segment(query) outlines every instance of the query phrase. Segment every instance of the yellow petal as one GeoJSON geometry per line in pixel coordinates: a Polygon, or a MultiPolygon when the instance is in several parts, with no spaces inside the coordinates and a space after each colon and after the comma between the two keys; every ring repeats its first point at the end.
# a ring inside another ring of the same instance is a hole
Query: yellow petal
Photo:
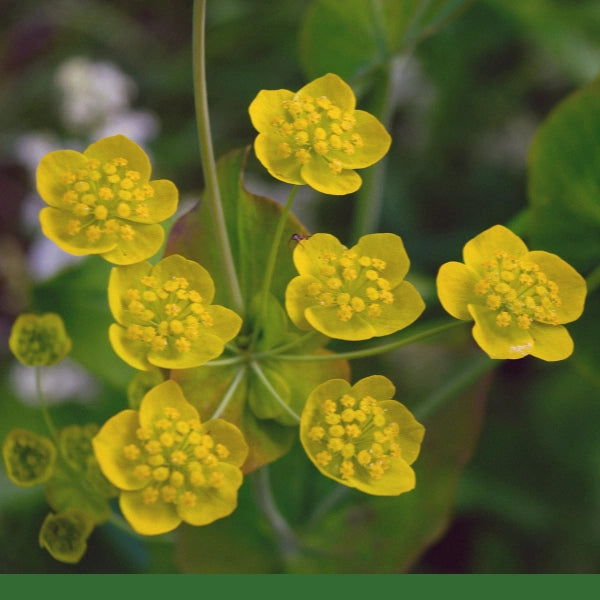
{"type": "Polygon", "coordinates": [[[475,321],[473,329],[473,336],[478,345],[493,359],[519,359],[532,353],[534,342],[531,336],[531,330],[524,330],[513,324],[505,328],[499,327],[496,322],[496,313],[484,306],[474,305],[469,305],[469,309],[475,321]]]}
{"type": "Polygon", "coordinates": [[[533,323],[531,329],[531,334],[534,344],[531,354],[536,357],[546,361],[557,361],[567,359],[572,353],[574,348],[574,344],[572,339],[566,328],[560,325],[555,326],[533,323]]]}
{"type": "Polygon", "coordinates": [[[132,491],[128,492],[122,492],[119,499],[119,505],[125,518],[136,532],[143,535],[158,535],[174,530],[181,522],[181,517],[177,514],[175,505],[170,503],[166,503],[161,500],[151,504],[145,504],[142,498],[142,491],[132,491]]]}
{"type": "Polygon", "coordinates": [[[134,462],[126,458],[124,448],[131,444],[136,444],[140,441],[136,438],[136,432],[139,426],[138,411],[127,409],[116,414],[105,422],[92,441],[95,456],[103,473],[112,484],[123,490],[137,490],[142,488],[149,482],[134,476],[134,462]]]}
{"type": "Polygon", "coordinates": [[[515,257],[520,257],[529,251],[523,240],[503,225],[496,225],[479,234],[465,244],[463,251],[464,262],[478,273],[483,262],[493,257],[495,251],[502,250],[515,257]]]}
{"type": "Polygon", "coordinates": [[[77,235],[71,235],[68,230],[68,226],[70,218],[68,214],[56,208],[50,207],[41,209],[39,217],[42,231],[46,237],[47,237],[63,250],[68,253],[77,256],[81,256],[91,254],[100,254],[108,252],[115,248],[118,243],[116,238],[111,235],[102,235],[100,239],[96,242],[90,242],[85,233],[85,227],[77,235]]]}
{"type": "Polygon", "coordinates": [[[351,87],[337,75],[331,72],[308,83],[299,90],[296,95],[297,97],[308,96],[315,98],[325,96],[335,105],[343,111],[353,111],[355,107],[356,101],[354,93],[351,87]]]}
{"type": "Polygon", "coordinates": [[[293,255],[294,264],[297,270],[300,275],[312,275],[319,277],[322,264],[322,257],[329,255],[334,255],[339,256],[343,250],[347,249],[335,236],[325,233],[316,233],[309,238],[296,245],[293,255]]]}
{"type": "Polygon", "coordinates": [[[183,277],[187,279],[189,283],[189,288],[196,291],[202,296],[203,304],[207,305],[211,303],[214,297],[215,291],[214,283],[209,273],[205,268],[195,261],[189,260],[178,254],[174,254],[164,258],[153,267],[151,274],[162,284],[172,279],[172,277],[183,277]]]}
{"type": "Polygon", "coordinates": [[[360,256],[364,255],[385,260],[386,265],[383,275],[393,288],[401,282],[409,271],[410,261],[405,249],[402,239],[397,235],[389,233],[376,233],[366,235],[361,237],[356,245],[352,249],[360,256]]]}
{"type": "Polygon", "coordinates": [[[122,360],[134,368],[144,371],[150,370],[153,367],[147,358],[148,346],[145,342],[131,339],[127,337],[127,332],[126,328],[118,324],[114,323],[109,326],[109,340],[114,351],[122,360]]]}
{"type": "Polygon", "coordinates": [[[174,381],[169,379],[151,389],[143,398],[140,406],[139,415],[139,422],[142,427],[152,428],[155,421],[164,418],[166,408],[174,408],[179,412],[181,420],[198,420],[199,416],[198,411],[187,401],[179,384],[174,381]]]}
{"type": "Polygon", "coordinates": [[[129,265],[137,263],[146,259],[156,254],[162,245],[165,235],[164,229],[161,225],[155,224],[148,225],[139,223],[132,226],[135,232],[132,240],[119,239],[115,247],[101,254],[104,259],[114,264],[121,265],[129,265]]]}
{"type": "Polygon", "coordinates": [[[59,208],[64,206],[62,198],[66,190],[66,186],[62,182],[62,175],[67,172],[71,172],[85,168],[88,160],[83,154],[72,150],[57,150],[47,154],[41,159],[36,172],[36,179],[38,192],[44,201],[51,206],[59,208]]]}
{"type": "Polygon", "coordinates": [[[230,453],[226,458],[221,459],[222,462],[232,465],[235,467],[241,467],[245,461],[247,457],[249,449],[247,444],[240,429],[231,423],[223,419],[213,419],[204,423],[201,430],[203,434],[210,434],[214,440],[225,445],[228,449],[230,453]]]}
{"type": "Polygon", "coordinates": [[[319,192],[332,195],[344,195],[352,193],[359,189],[362,184],[362,179],[354,170],[345,169],[337,174],[333,173],[329,166],[328,162],[323,157],[317,156],[313,156],[309,163],[303,165],[300,171],[302,179],[309,185],[319,192]]]}
{"type": "Polygon", "coordinates": [[[284,116],[283,102],[292,99],[294,95],[290,90],[283,89],[277,90],[261,90],[249,106],[249,113],[252,124],[257,131],[262,132],[270,132],[273,128],[272,122],[275,117],[279,116],[284,116]]]}
{"type": "Polygon", "coordinates": [[[342,151],[336,152],[336,158],[340,159],[344,167],[349,169],[364,168],[372,165],[377,162],[385,156],[389,149],[391,144],[391,137],[381,122],[371,114],[365,111],[355,110],[353,115],[356,121],[351,133],[358,133],[362,139],[363,143],[362,147],[356,149],[353,154],[346,154],[342,151]]]}
{"type": "Polygon", "coordinates": [[[478,303],[478,299],[474,291],[474,287],[479,279],[478,275],[470,268],[462,263],[452,261],[444,264],[440,267],[436,280],[436,284],[438,297],[444,309],[452,316],[458,319],[465,320],[471,320],[472,316],[468,309],[468,305],[478,303]]]}
{"type": "Polygon", "coordinates": [[[231,514],[238,505],[238,490],[242,483],[243,477],[240,470],[232,465],[221,462],[214,470],[224,475],[224,483],[217,488],[203,487],[194,490],[199,499],[194,506],[178,505],[177,510],[181,519],[194,526],[206,525],[231,514]]]}
{"type": "Polygon", "coordinates": [[[558,285],[558,295],[561,301],[561,305],[555,309],[560,323],[569,323],[579,318],[583,311],[587,290],[586,281],[575,269],[557,255],[542,251],[531,251],[523,258],[535,262],[551,281],[558,285]]]}
{"type": "Polygon", "coordinates": [[[277,136],[262,133],[257,136],[254,143],[254,147],[257,158],[274,178],[295,185],[303,185],[305,182],[301,175],[301,166],[292,153],[289,157],[281,157],[279,154],[279,146],[281,139],[277,136]]]}
{"type": "Polygon", "coordinates": [[[127,168],[134,170],[140,173],[140,182],[146,182],[150,179],[151,167],[149,159],[144,150],[137,144],[128,138],[122,135],[116,135],[103,138],[92,144],[84,151],[84,155],[89,159],[94,158],[98,160],[102,163],[110,162],[116,158],[125,158],[127,161],[127,168]]]}

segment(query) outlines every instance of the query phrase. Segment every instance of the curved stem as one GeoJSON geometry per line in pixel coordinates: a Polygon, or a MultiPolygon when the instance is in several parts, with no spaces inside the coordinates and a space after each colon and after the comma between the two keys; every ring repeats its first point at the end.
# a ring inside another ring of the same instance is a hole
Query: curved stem
{"type": "Polygon", "coordinates": [[[229,403],[230,400],[236,391],[246,372],[246,368],[244,367],[239,369],[229,387],[223,396],[223,397],[217,408],[211,417],[211,419],[215,419],[220,417],[229,403]]]}
{"type": "Polygon", "coordinates": [[[300,423],[301,418],[292,408],[288,406],[285,402],[279,395],[270,382],[256,361],[251,363],[251,368],[259,378],[263,384],[267,389],[271,395],[281,407],[297,421],[297,423],[300,423]]]}
{"type": "Polygon", "coordinates": [[[59,437],[57,431],[51,418],[46,400],[43,394],[41,383],[41,378],[42,366],[35,366],[35,385],[37,398],[40,404],[45,423],[52,437],[58,448],[59,448],[59,437]]]}
{"type": "Polygon", "coordinates": [[[598,265],[591,272],[586,279],[587,289],[588,295],[600,286],[600,265],[598,265]]]}
{"type": "Polygon", "coordinates": [[[264,466],[251,475],[256,502],[259,508],[270,524],[275,534],[281,554],[286,559],[291,559],[297,556],[300,550],[299,544],[293,531],[275,504],[270,485],[268,466],[264,466]]]}
{"type": "Polygon", "coordinates": [[[284,354],[278,355],[278,360],[295,361],[315,361],[338,360],[350,360],[364,358],[388,352],[426,339],[453,328],[471,322],[467,321],[454,320],[402,338],[389,343],[354,351],[345,352],[321,355],[288,355],[284,354]]]}
{"type": "Polygon", "coordinates": [[[254,329],[252,333],[252,340],[251,347],[255,346],[266,316],[267,303],[277,257],[288,215],[291,209],[298,187],[299,186],[293,186],[281,213],[272,241],[268,257],[267,262],[260,299],[259,311],[254,324],[254,329]]]}
{"type": "Polygon", "coordinates": [[[232,304],[231,308],[240,314],[244,314],[244,304],[228,237],[221,199],[216,170],[210,126],[207,94],[205,60],[205,20],[206,0],[194,0],[192,25],[193,29],[193,72],[197,130],[206,190],[206,198],[209,205],[223,267],[229,286],[232,304]]]}
{"type": "Polygon", "coordinates": [[[458,394],[461,391],[469,387],[483,375],[500,365],[502,361],[491,359],[487,355],[483,355],[472,361],[465,369],[460,371],[429,395],[417,408],[412,411],[416,419],[422,421],[429,419],[432,415],[458,394]]]}

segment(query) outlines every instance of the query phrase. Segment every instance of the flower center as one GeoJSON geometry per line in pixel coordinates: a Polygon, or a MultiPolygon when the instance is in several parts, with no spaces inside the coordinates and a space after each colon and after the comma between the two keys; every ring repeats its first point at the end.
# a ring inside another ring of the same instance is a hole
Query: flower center
{"type": "Polygon", "coordinates": [[[343,169],[344,157],[355,153],[356,149],[363,148],[364,142],[360,134],[353,132],[356,120],[353,111],[343,111],[325,96],[315,98],[295,95],[294,99],[284,101],[282,107],[285,115],[273,118],[272,125],[282,139],[278,147],[278,155],[282,158],[294,157],[298,164],[305,165],[318,155],[325,159],[332,173],[339,174],[343,169]]]}
{"type": "Polygon", "coordinates": [[[307,434],[310,440],[324,448],[315,454],[316,461],[331,473],[344,479],[354,477],[367,478],[379,480],[390,467],[392,460],[401,458],[401,448],[395,440],[399,433],[399,425],[394,422],[388,423],[384,411],[373,397],[366,396],[359,400],[346,393],[338,402],[328,398],[321,405],[317,418],[322,424],[312,426],[307,434]]]}
{"type": "Polygon", "coordinates": [[[142,499],[145,504],[152,504],[159,501],[192,507],[196,505],[200,488],[218,488],[224,484],[224,477],[219,468],[219,462],[229,456],[230,452],[225,445],[215,442],[211,435],[201,433],[201,424],[198,419],[184,420],[177,409],[167,406],[149,428],[140,427],[135,434],[139,442],[126,445],[123,449],[123,456],[132,465],[135,478],[147,482],[142,492],[142,499]]]}
{"type": "Polygon", "coordinates": [[[494,252],[494,258],[485,261],[482,265],[486,273],[474,286],[475,293],[485,299],[485,305],[496,313],[496,323],[498,327],[504,328],[516,323],[520,329],[529,329],[533,321],[553,325],[559,324],[556,310],[561,304],[557,284],[549,279],[536,263],[512,257],[502,250],[494,252]]]}
{"type": "Polygon", "coordinates": [[[360,256],[352,250],[344,250],[340,256],[333,253],[324,254],[320,257],[321,265],[318,280],[309,284],[306,291],[311,296],[322,306],[327,306],[337,307],[337,316],[340,321],[348,321],[357,313],[362,313],[371,318],[378,318],[382,312],[382,304],[392,304],[394,300],[389,281],[380,275],[386,270],[386,262],[376,257],[360,256]]]}
{"type": "Polygon", "coordinates": [[[99,241],[104,235],[117,236],[129,242],[135,237],[135,230],[123,220],[146,222],[150,216],[146,201],[154,196],[152,185],[140,183],[140,172],[126,168],[129,162],[124,158],[116,158],[104,164],[95,159],[89,159],[84,169],[63,172],[60,177],[65,188],[62,198],[63,206],[74,215],[67,223],[67,232],[73,237],[84,231],[89,242],[94,243],[99,241]]]}
{"type": "Polygon", "coordinates": [[[151,350],[160,351],[172,349],[182,354],[190,350],[194,341],[200,337],[202,327],[209,328],[214,326],[211,314],[206,310],[202,296],[195,290],[190,288],[186,278],[173,276],[164,283],[160,282],[154,276],[146,276],[141,279],[139,287],[127,289],[126,300],[131,323],[127,328],[127,335],[129,339],[145,342],[151,350]]]}

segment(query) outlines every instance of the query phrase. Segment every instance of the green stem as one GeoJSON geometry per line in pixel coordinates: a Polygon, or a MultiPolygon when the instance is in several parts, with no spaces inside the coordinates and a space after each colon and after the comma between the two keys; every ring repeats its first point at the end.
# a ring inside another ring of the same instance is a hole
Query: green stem
{"type": "Polygon", "coordinates": [[[256,361],[249,364],[251,368],[277,403],[298,423],[300,423],[301,417],[289,406],[286,403],[277,392],[256,361]]]}
{"type": "Polygon", "coordinates": [[[206,80],[205,57],[205,22],[206,0],[194,0],[192,31],[194,93],[195,101],[197,128],[206,192],[205,196],[209,204],[211,215],[223,268],[230,292],[232,304],[231,308],[240,314],[244,314],[244,304],[228,237],[221,199],[215,163],[210,126],[206,80]]]}
{"type": "Polygon", "coordinates": [[[278,360],[293,361],[315,361],[338,360],[348,360],[359,359],[377,355],[384,353],[421,341],[458,326],[471,322],[456,320],[444,323],[410,335],[406,335],[400,339],[384,344],[368,348],[353,351],[321,355],[278,355],[278,360]]]}
{"type": "Polygon", "coordinates": [[[275,534],[281,555],[287,560],[297,557],[300,551],[299,544],[293,531],[275,504],[270,485],[268,466],[264,466],[257,471],[251,474],[254,492],[257,504],[259,508],[271,526],[275,534]]]}
{"type": "MultiPolygon", "coordinates": [[[[350,239],[357,240],[362,236],[377,230],[382,212],[384,184],[387,164],[387,156],[363,172],[363,183],[357,194],[354,211],[353,226],[350,239]]],[[[389,132],[394,112],[394,98],[396,94],[396,81],[400,79],[399,74],[406,62],[406,56],[397,56],[391,58],[386,64],[382,89],[381,107],[374,112],[380,115],[380,120],[389,132]]]]}
{"type": "Polygon", "coordinates": [[[502,361],[490,359],[487,355],[483,355],[478,357],[467,365],[467,367],[451,378],[429,395],[413,412],[416,419],[420,421],[426,421],[433,415],[461,392],[469,387],[473,384],[484,374],[502,364],[502,361]]]}
{"type": "Polygon", "coordinates": [[[212,416],[211,419],[215,419],[220,417],[226,408],[237,389],[243,378],[246,373],[246,368],[244,367],[239,369],[230,385],[212,416]]]}
{"type": "Polygon", "coordinates": [[[261,292],[259,310],[257,317],[254,323],[254,329],[252,333],[252,338],[251,347],[255,347],[258,337],[265,321],[268,298],[273,276],[275,265],[283,234],[287,221],[298,187],[299,186],[293,186],[279,218],[276,229],[274,233],[269,253],[261,292]]]}
{"type": "Polygon", "coordinates": [[[60,447],[59,442],[59,437],[49,412],[48,406],[42,390],[41,381],[42,366],[35,366],[35,381],[36,393],[42,412],[45,423],[58,449],[60,447]]]}
{"type": "Polygon", "coordinates": [[[587,289],[587,293],[589,294],[595,290],[600,286],[600,264],[594,268],[594,269],[588,276],[586,279],[587,289]]]}

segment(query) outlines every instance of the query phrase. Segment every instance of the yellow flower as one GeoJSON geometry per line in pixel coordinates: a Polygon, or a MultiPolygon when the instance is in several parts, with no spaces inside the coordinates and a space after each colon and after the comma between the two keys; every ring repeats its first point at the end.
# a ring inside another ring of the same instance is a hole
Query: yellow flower
{"type": "Polygon", "coordinates": [[[119,504],[123,514],[135,531],[144,535],[156,535],[173,530],[183,521],[193,525],[205,525],[230,514],[237,507],[237,492],[242,482],[241,467],[249,450],[239,429],[227,421],[217,418],[201,424],[198,412],[185,398],[178,384],[168,379],[149,391],[142,400],[139,411],[128,409],[120,412],[106,422],[92,441],[96,457],[105,476],[120,490],[119,504]]]}
{"type": "Polygon", "coordinates": [[[381,233],[363,236],[353,248],[347,249],[331,234],[316,234],[298,244],[294,250],[293,259],[299,275],[290,281],[286,290],[286,308],[293,323],[302,330],[314,329],[332,338],[347,340],[364,340],[393,333],[409,325],[418,318],[426,306],[414,286],[404,280],[410,264],[401,238],[393,234],[381,233]]]}
{"type": "Polygon", "coordinates": [[[361,186],[362,180],[354,169],[367,167],[379,161],[388,151],[391,139],[383,125],[370,113],[355,109],[356,100],[352,89],[338,76],[330,73],[309,83],[295,93],[286,89],[260,91],[248,108],[252,124],[259,133],[253,146],[259,160],[275,178],[288,183],[300,185],[307,184],[325,194],[340,195],[352,193],[361,186]]]}
{"type": "Polygon", "coordinates": [[[211,304],[215,294],[214,283],[208,272],[202,266],[179,255],[171,255],[161,260],[154,266],[145,261],[132,265],[114,267],[111,272],[108,286],[109,306],[116,322],[109,327],[109,337],[114,350],[126,362],[139,370],[149,370],[153,365],[157,367],[182,369],[198,366],[220,355],[224,349],[224,344],[236,336],[241,326],[241,318],[233,311],[222,306],[211,304]]]}
{"type": "Polygon", "coordinates": [[[530,355],[549,361],[563,360],[573,352],[573,341],[563,324],[574,321],[582,314],[586,293],[586,281],[568,264],[556,255],[543,251],[529,251],[524,242],[506,227],[496,225],[481,233],[467,243],[463,250],[464,263],[449,262],[441,266],[437,278],[437,291],[441,304],[448,313],[457,319],[474,320],[473,335],[476,342],[493,359],[516,359],[530,355]]]}
{"type": "Polygon", "coordinates": [[[418,456],[425,429],[402,404],[392,398],[395,392],[394,385],[386,377],[375,375],[360,380],[353,386],[343,379],[331,379],[315,388],[308,399],[301,417],[300,436],[302,444],[310,459],[323,474],[338,482],[370,494],[384,496],[398,495],[411,490],[415,487],[415,474],[411,466],[418,456]]]}
{"type": "Polygon", "coordinates": [[[60,316],[54,313],[47,313],[40,315],[26,313],[19,315],[12,327],[9,342],[9,347],[18,360],[26,366],[49,366],[58,363],[70,352],[72,343],[66,332],[63,321],[60,316]]]}
{"type": "Polygon", "coordinates": [[[66,252],[76,255],[98,254],[111,263],[122,265],[135,263],[154,255],[160,248],[164,238],[164,229],[158,224],[174,214],[178,201],[178,192],[174,184],[167,180],[150,181],[151,167],[148,157],[138,145],[120,134],[102,139],[92,144],[82,153],[71,150],[54,151],[43,157],[37,169],[37,190],[48,206],[39,213],[43,233],[66,252]]]}

